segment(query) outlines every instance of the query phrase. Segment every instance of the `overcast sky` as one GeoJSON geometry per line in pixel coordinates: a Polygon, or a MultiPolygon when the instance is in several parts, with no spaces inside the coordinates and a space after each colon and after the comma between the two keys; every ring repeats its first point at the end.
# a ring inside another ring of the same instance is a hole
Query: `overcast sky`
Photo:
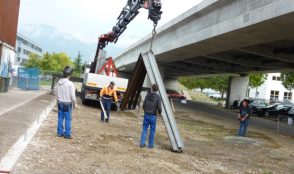
{"type": "MultiPolygon", "coordinates": [[[[90,43],[97,44],[97,39],[99,35],[109,32],[116,23],[117,21],[117,17],[128,0],[21,0],[20,14],[19,19],[19,25],[28,24],[35,24],[33,25],[43,24],[52,26],[62,31],[71,35],[85,43],[90,43]]],[[[115,46],[122,48],[126,48],[146,35],[152,30],[152,22],[147,20],[147,10],[141,9],[140,13],[137,17],[128,27],[115,46]]],[[[204,0],[185,0],[181,1],[177,0],[162,0],[163,6],[162,10],[163,12],[162,19],[159,23],[161,26],[204,0]]]]}

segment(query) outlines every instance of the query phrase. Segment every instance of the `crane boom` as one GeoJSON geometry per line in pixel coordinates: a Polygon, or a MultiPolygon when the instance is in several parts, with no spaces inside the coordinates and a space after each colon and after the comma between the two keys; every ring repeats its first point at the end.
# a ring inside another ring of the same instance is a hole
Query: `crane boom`
{"type": "Polygon", "coordinates": [[[139,9],[144,8],[148,10],[149,11],[148,15],[148,19],[152,20],[154,24],[155,27],[161,18],[162,10],[161,12],[162,3],[161,5],[161,0],[128,0],[126,5],[122,10],[120,14],[117,19],[119,19],[118,20],[117,24],[113,27],[111,32],[104,34],[99,37],[98,44],[95,56],[94,61],[91,66],[90,73],[95,73],[96,65],[98,60],[99,51],[100,49],[104,49],[109,42],[113,42],[116,43],[121,35],[126,30],[127,26],[139,13],[139,9]]]}

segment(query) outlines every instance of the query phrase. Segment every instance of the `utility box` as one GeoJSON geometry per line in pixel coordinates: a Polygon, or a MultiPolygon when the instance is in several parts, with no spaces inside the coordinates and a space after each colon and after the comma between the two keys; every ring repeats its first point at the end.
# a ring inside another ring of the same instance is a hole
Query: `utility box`
{"type": "Polygon", "coordinates": [[[0,93],[8,92],[10,78],[0,78],[0,93]]]}

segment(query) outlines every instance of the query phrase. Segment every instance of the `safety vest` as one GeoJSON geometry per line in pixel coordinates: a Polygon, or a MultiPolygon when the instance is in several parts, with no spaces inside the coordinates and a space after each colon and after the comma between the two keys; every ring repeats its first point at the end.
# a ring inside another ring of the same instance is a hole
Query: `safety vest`
{"type": "Polygon", "coordinates": [[[100,97],[102,97],[106,99],[111,99],[113,97],[116,102],[118,100],[116,91],[115,89],[111,89],[108,87],[104,87],[100,92],[100,97]]]}

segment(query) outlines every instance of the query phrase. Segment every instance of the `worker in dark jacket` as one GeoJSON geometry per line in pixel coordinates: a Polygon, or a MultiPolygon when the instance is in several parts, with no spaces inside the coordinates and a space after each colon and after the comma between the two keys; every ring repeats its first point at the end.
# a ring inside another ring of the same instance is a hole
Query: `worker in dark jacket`
{"type": "Polygon", "coordinates": [[[142,130],[140,146],[142,148],[146,146],[145,142],[146,140],[147,131],[150,124],[150,132],[149,137],[148,148],[154,148],[154,143],[156,128],[156,124],[157,116],[156,118],[157,113],[161,114],[162,110],[161,105],[161,99],[158,93],[158,86],[159,85],[156,84],[152,85],[152,91],[149,93],[147,95],[144,101],[143,107],[144,111],[143,132],[142,130]]]}

